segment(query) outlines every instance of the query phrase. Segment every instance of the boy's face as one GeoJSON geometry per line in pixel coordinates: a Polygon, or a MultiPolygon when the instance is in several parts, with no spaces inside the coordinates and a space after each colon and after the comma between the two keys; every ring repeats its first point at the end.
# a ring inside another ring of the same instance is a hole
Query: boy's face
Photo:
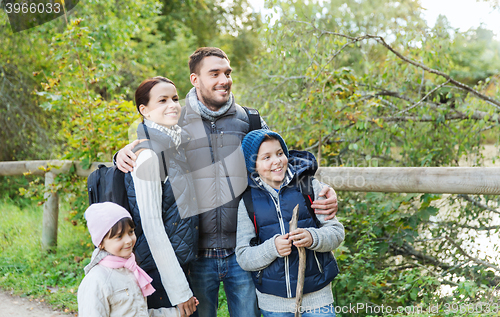
{"type": "Polygon", "coordinates": [[[136,236],[133,229],[127,223],[121,232],[113,237],[106,236],[101,243],[100,247],[113,255],[118,256],[124,258],[128,258],[131,256],[136,240],[136,236]]]}
{"type": "Polygon", "coordinates": [[[288,165],[288,160],[283,150],[279,141],[272,139],[263,142],[260,147],[257,156],[255,169],[263,181],[274,188],[279,189],[285,177],[288,165]]]}

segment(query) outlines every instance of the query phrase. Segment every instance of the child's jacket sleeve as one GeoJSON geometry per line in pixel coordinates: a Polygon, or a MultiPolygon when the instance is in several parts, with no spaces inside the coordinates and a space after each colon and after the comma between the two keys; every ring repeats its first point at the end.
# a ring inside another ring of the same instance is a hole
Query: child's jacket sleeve
{"type": "Polygon", "coordinates": [[[274,240],[278,234],[256,246],[251,247],[250,242],[252,238],[256,237],[255,227],[252,221],[249,217],[243,199],[240,200],[238,211],[237,236],[236,251],[235,249],[237,261],[241,268],[247,271],[257,271],[263,269],[271,264],[276,258],[280,257],[275,245],[274,240]]]}
{"type": "Polygon", "coordinates": [[[110,316],[110,309],[107,298],[110,295],[107,287],[104,289],[101,287],[104,286],[92,277],[92,276],[84,278],[84,279],[79,287],[78,292],[78,316],[84,317],[105,316],[110,316]]]}
{"type": "MultiPolygon", "coordinates": [[[[320,228],[307,228],[313,238],[313,242],[309,249],[320,252],[328,252],[338,248],[345,238],[345,234],[343,225],[338,221],[337,216],[330,220],[325,220],[326,215],[320,214],[315,214],[320,223],[320,228]]],[[[313,188],[315,195],[315,200],[320,200],[325,198],[318,196],[323,186],[317,179],[313,179],[313,188]]]]}

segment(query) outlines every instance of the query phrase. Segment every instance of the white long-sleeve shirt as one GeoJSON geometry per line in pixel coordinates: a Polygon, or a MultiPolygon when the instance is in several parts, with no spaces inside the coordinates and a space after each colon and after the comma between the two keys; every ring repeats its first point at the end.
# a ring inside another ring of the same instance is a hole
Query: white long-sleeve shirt
{"type": "Polygon", "coordinates": [[[166,233],[162,218],[162,182],[167,180],[160,180],[160,169],[156,153],[152,150],[146,149],[139,153],[132,176],[134,183],[143,231],[149,246],[151,253],[159,272],[164,289],[165,289],[171,304],[175,306],[188,300],[193,296],[186,277],[178,261],[168,236],[166,233]]]}

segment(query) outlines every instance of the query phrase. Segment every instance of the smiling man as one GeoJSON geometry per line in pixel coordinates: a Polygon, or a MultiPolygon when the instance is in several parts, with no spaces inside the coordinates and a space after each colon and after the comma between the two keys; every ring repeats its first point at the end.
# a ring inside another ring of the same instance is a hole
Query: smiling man
{"type": "MultiPolygon", "coordinates": [[[[249,116],[243,107],[237,105],[231,92],[232,84],[232,70],[228,57],[221,49],[212,47],[203,47],[196,50],[189,58],[190,80],[193,86],[187,96],[178,125],[190,135],[191,140],[186,147],[186,157],[191,169],[185,173],[192,173],[198,205],[198,213],[200,218],[198,247],[199,253],[198,259],[191,263],[189,276],[193,292],[200,302],[197,308],[200,317],[216,317],[218,305],[218,292],[220,283],[223,282],[231,317],[247,317],[260,316],[256,301],[256,294],[250,273],[243,270],[238,264],[235,257],[237,215],[239,200],[247,185],[247,178],[245,162],[241,148],[241,141],[251,128],[249,116]]],[[[337,200],[334,190],[326,186],[320,194],[328,199],[313,202],[312,207],[320,209],[322,213],[330,214],[329,219],[333,218],[337,210],[337,200]]],[[[131,150],[135,144],[133,143],[117,154],[116,165],[124,172],[131,171],[136,156],[131,150]]],[[[269,129],[264,121],[260,118],[262,128],[269,129]]]]}
{"type": "Polygon", "coordinates": [[[203,54],[199,54],[200,56],[196,56],[191,60],[192,68],[190,78],[191,82],[196,89],[196,93],[199,101],[206,106],[209,110],[217,112],[229,101],[232,84],[231,74],[232,70],[230,66],[229,62],[226,58],[222,58],[218,56],[206,56],[200,61],[198,61],[203,54]]]}

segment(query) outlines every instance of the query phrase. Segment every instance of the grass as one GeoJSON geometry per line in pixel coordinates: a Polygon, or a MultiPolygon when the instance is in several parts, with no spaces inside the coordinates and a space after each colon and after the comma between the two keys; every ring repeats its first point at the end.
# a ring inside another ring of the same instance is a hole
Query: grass
{"type": "Polygon", "coordinates": [[[59,220],[57,253],[46,254],[41,251],[42,219],[43,213],[43,207],[28,205],[20,208],[7,200],[2,200],[0,204],[0,208],[2,216],[0,222],[0,287],[19,295],[26,296],[43,300],[55,307],[67,312],[77,312],[76,292],[83,277],[83,267],[88,263],[92,248],[89,235],[83,226],[75,226],[69,221],[65,220],[68,215],[64,208],[60,211],[59,220]]]}
{"type": "MultiPolygon", "coordinates": [[[[68,208],[60,207],[57,252],[52,254],[46,254],[41,251],[41,244],[43,207],[25,203],[21,208],[8,199],[2,199],[0,205],[0,288],[11,291],[15,294],[28,297],[46,302],[52,306],[66,312],[77,313],[77,292],[78,286],[83,278],[83,267],[89,263],[93,247],[86,227],[79,225],[74,225],[68,220],[69,216],[68,208]]],[[[223,317],[229,317],[226,298],[222,285],[219,294],[219,309],[217,315],[223,317]]]]}

